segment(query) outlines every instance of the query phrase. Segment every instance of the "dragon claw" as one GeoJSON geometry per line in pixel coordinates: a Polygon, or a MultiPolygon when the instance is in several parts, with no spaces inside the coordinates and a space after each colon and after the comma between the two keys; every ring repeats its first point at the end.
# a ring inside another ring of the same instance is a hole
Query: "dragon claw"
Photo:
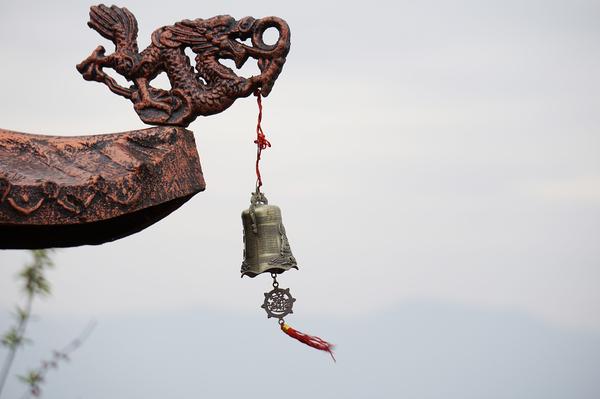
{"type": "Polygon", "coordinates": [[[77,69],[82,75],[85,80],[89,81],[93,81],[104,82],[105,75],[100,66],[96,62],[88,60],[86,60],[81,63],[77,65],[77,69]]]}
{"type": "Polygon", "coordinates": [[[105,75],[102,69],[101,64],[105,56],[105,48],[102,46],[98,46],[86,59],[76,66],[77,70],[81,73],[84,79],[88,81],[92,81],[105,82],[105,75]]]}
{"type": "Polygon", "coordinates": [[[165,112],[170,115],[171,111],[171,105],[163,102],[157,101],[150,99],[144,99],[134,104],[134,109],[139,112],[149,108],[157,109],[165,112]]]}
{"type": "Polygon", "coordinates": [[[92,55],[99,58],[104,56],[106,51],[104,47],[102,45],[98,45],[94,51],[93,51],[92,55]]]}

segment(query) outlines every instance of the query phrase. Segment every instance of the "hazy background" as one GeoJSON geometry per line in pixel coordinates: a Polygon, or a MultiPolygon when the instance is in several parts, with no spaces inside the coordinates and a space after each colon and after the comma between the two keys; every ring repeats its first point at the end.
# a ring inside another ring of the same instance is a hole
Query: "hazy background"
{"type": "MultiPolygon", "coordinates": [[[[35,306],[36,320],[29,331],[36,344],[21,352],[13,371],[20,373],[72,339],[94,317],[99,327],[68,365],[49,375],[43,391],[46,398],[189,398],[193,397],[382,398],[600,398],[600,30],[599,1],[399,1],[393,2],[177,1],[122,1],[138,17],[140,48],[148,45],[153,29],[184,19],[229,14],[235,17],[277,15],[287,20],[292,30],[292,46],[286,66],[265,104],[264,129],[273,146],[263,154],[264,192],[283,210],[285,226],[301,270],[287,273],[279,279],[298,299],[289,324],[337,343],[337,362],[284,336],[259,307],[271,281],[267,276],[239,279],[242,250],[240,211],[247,207],[254,182],[256,104],[252,98],[238,100],[227,112],[192,123],[208,188],[169,217],[137,235],[107,245],[60,250],[55,255],[57,266],[49,275],[55,293],[35,306]]],[[[19,131],[71,135],[116,132],[143,127],[129,102],[109,92],[105,86],[83,80],[74,67],[101,43],[110,51],[114,46],[86,27],[89,2],[27,2],[0,0],[0,127],[19,131]]],[[[14,277],[29,255],[22,251],[1,251],[0,256],[0,332],[9,327],[9,310],[20,298],[14,277]]],[[[24,389],[13,377],[4,397],[18,397],[24,389]]]]}

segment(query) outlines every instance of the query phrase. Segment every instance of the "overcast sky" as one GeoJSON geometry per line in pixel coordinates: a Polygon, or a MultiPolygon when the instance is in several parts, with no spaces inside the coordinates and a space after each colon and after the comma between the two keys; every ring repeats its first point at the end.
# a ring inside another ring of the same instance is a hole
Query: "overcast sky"
{"type": "MultiPolygon", "coordinates": [[[[162,343],[188,339],[195,325],[198,341],[206,329],[212,344],[177,343],[197,350],[199,359],[213,359],[201,367],[204,377],[221,376],[206,382],[206,393],[218,398],[226,373],[232,381],[247,381],[247,389],[223,393],[263,397],[271,381],[251,382],[245,370],[253,365],[294,364],[297,379],[318,381],[323,390],[313,392],[288,377],[281,379],[297,389],[285,396],[364,397],[378,385],[382,397],[435,398],[497,397],[502,398],[600,398],[600,385],[592,375],[600,363],[600,73],[600,4],[596,1],[402,1],[388,2],[180,1],[123,2],[138,17],[140,48],[147,46],[153,29],[184,19],[229,14],[235,17],[277,15],[287,20],[293,33],[289,58],[265,105],[263,128],[273,146],[263,154],[263,188],[272,203],[280,205],[292,249],[301,267],[279,279],[298,298],[291,324],[337,342],[341,360],[333,372],[326,360],[286,341],[258,307],[271,284],[267,276],[239,279],[242,248],[240,211],[247,207],[254,180],[256,102],[241,98],[227,112],[192,123],[208,188],[166,219],[133,236],[107,245],[59,250],[50,277],[55,294],[36,306],[38,345],[29,349],[20,366],[43,356],[45,348],[61,346],[93,317],[100,328],[69,368],[53,377],[64,382],[59,389],[48,381],[48,398],[162,397],[169,391],[188,398],[190,386],[175,381],[195,360],[158,349],[162,343]],[[176,371],[145,371],[136,368],[145,352],[160,365],[168,362],[176,371]],[[406,383],[401,390],[388,369],[401,357],[406,383]],[[238,343],[240,332],[218,335],[218,325],[244,327],[251,340],[238,343]],[[145,384],[143,390],[116,377],[132,372],[145,384]],[[149,326],[188,325],[186,332],[163,327],[154,337],[149,326]],[[125,325],[131,337],[123,342],[111,338],[125,325]],[[107,352],[121,353],[121,370],[107,352]],[[374,340],[387,350],[368,351],[374,340]],[[380,333],[387,325],[401,337],[380,333]],[[442,357],[454,345],[463,350],[442,357]],[[425,357],[433,361],[412,369],[425,357]],[[106,380],[92,378],[101,370],[106,380]]],[[[24,2],[0,0],[0,127],[32,133],[83,135],[143,128],[130,103],[96,83],[84,81],[74,67],[100,43],[112,51],[112,45],[87,26],[89,2],[24,2]]],[[[0,256],[0,310],[6,314],[19,298],[14,277],[29,255],[22,251],[1,251],[0,256]]],[[[0,331],[9,325],[6,318],[0,318],[0,331]]]]}

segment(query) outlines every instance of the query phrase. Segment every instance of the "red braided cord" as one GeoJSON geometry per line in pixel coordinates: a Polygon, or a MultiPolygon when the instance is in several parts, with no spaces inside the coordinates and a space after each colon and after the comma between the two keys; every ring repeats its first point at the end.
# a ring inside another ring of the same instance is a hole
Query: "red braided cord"
{"type": "Polygon", "coordinates": [[[281,326],[281,330],[289,336],[303,343],[316,349],[328,352],[331,356],[335,363],[336,360],[333,354],[334,345],[318,337],[305,334],[296,330],[288,325],[284,323],[281,326]]]}
{"type": "Polygon", "coordinates": [[[261,125],[262,119],[262,98],[260,90],[257,90],[255,94],[257,98],[257,102],[259,110],[256,132],[257,134],[257,138],[254,142],[257,146],[256,171],[257,179],[256,188],[259,192],[262,185],[262,180],[260,171],[259,164],[261,157],[261,152],[268,147],[272,147],[270,143],[266,138],[261,125]]]}

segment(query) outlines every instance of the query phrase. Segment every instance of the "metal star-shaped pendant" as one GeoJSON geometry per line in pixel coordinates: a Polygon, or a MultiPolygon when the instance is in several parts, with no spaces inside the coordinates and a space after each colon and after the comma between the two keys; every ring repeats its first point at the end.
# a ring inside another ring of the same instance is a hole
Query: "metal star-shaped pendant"
{"type": "Polygon", "coordinates": [[[265,294],[264,304],[260,307],[266,310],[268,318],[274,317],[280,319],[280,320],[289,314],[293,313],[292,307],[296,299],[291,296],[289,288],[287,289],[275,288],[271,291],[265,294]]]}

